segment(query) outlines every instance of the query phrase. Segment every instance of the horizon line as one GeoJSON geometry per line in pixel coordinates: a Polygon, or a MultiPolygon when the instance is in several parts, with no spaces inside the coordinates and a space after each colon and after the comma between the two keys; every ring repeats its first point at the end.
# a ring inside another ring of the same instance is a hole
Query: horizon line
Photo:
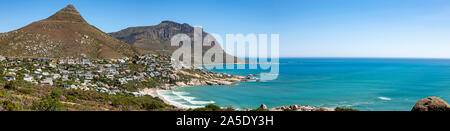
{"type": "MultiPolygon", "coordinates": [[[[323,58],[329,58],[346,59],[450,59],[450,57],[356,57],[358,56],[354,57],[338,57],[340,56],[336,57],[331,56],[329,57],[318,57],[310,56],[312,57],[307,56],[309,57],[297,56],[288,56],[284,57],[278,57],[281,58],[320,58],[318,59],[323,58]]],[[[245,59],[247,59],[251,58],[256,59],[253,57],[245,57],[245,59]]],[[[270,57],[267,58],[270,59],[270,57]]]]}

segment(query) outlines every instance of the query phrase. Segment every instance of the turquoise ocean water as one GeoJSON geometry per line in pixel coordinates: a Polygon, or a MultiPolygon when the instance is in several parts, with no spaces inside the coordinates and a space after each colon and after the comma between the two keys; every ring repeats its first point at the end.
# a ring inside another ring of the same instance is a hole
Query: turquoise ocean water
{"type": "MultiPolygon", "coordinates": [[[[411,109],[417,101],[425,97],[434,96],[440,97],[447,101],[450,101],[450,60],[444,59],[388,59],[332,58],[286,58],[280,60],[280,69],[278,79],[269,81],[259,82],[242,82],[235,86],[214,86],[182,87],[172,91],[159,91],[159,93],[174,104],[183,107],[199,107],[213,103],[222,107],[231,106],[239,109],[256,108],[265,103],[269,107],[277,107],[296,104],[303,105],[308,105],[320,107],[348,107],[368,111],[407,111],[411,109]]],[[[254,69],[236,70],[217,69],[213,71],[237,75],[259,74],[259,73],[268,71],[254,69]]]]}

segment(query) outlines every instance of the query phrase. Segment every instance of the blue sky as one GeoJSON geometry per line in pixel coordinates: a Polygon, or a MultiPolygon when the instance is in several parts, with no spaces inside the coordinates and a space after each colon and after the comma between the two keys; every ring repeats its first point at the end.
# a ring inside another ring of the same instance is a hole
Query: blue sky
{"type": "Polygon", "coordinates": [[[47,17],[69,4],[74,4],[88,22],[106,32],[111,32],[134,26],[156,25],[164,20],[169,20],[203,27],[207,32],[221,34],[251,33],[280,34],[280,56],[285,57],[417,57],[450,58],[450,1],[446,0],[188,0],[58,0],[0,0],[0,32],[7,32],[21,27],[30,23],[47,17]]]}

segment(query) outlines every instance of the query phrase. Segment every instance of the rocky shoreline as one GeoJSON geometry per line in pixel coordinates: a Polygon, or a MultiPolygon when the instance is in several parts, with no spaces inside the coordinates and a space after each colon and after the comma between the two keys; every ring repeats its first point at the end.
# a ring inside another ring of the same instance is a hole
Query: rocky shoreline
{"type": "MultiPolygon", "coordinates": [[[[194,78],[189,81],[185,82],[177,82],[174,84],[165,84],[159,87],[158,88],[162,90],[173,90],[177,87],[195,86],[216,85],[222,85],[227,86],[236,85],[237,82],[244,82],[253,79],[250,77],[245,77],[241,76],[231,75],[220,73],[214,73],[205,71],[201,73],[205,74],[202,76],[179,70],[174,72],[176,73],[182,74],[184,75],[193,77],[194,78]]],[[[178,79],[177,76],[170,76],[174,79],[178,79]]]]}
{"type": "MultiPolygon", "coordinates": [[[[445,112],[450,111],[450,105],[446,102],[440,98],[436,97],[430,97],[422,99],[415,104],[411,111],[420,112],[426,111],[439,112],[445,112]]],[[[285,106],[274,108],[269,108],[264,104],[263,104],[257,109],[260,109],[266,111],[337,111],[336,108],[322,107],[316,107],[305,105],[307,106],[297,105],[285,106]]],[[[142,90],[143,91],[141,92],[151,96],[159,98],[165,102],[166,104],[173,105],[168,101],[162,96],[158,94],[158,90],[162,90],[164,89],[156,88],[149,88],[142,90]]],[[[240,110],[234,110],[237,111],[256,111],[253,109],[242,109],[240,110]]],[[[180,110],[185,110],[184,108],[178,107],[176,107],[180,110]]],[[[176,85],[175,87],[171,87],[170,89],[176,89],[176,85]]]]}
{"type": "MultiPolygon", "coordinates": [[[[228,86],[237,85],[238,82],[245,82],[251,80],[259,81],[258,80],[255,76],[256,75],[250,75],[246,77],[245,76],[229,75],[229,74],[213,72],[204,70],[200,70],[200,74],[187,72],[187,71],[180,70],[176,70],[175,69],[174,74],[178,74],[191,77],[191,79],[187,81],[182,81],[176,82],[173,84],[164,84],[155,88],[146,88],[133,93],[137,96],[142,96],[149,95],[153,97],[156,97],[162,100],[167,104],[175,106],[175,105],[170,102],[158,93],[159,90],[173,90],[180,87],[200,86],[204,86],[211,85],[211,86],[218,85],[228,86]]],[[[171,74],[170,79],[174,80],[178,80],[180,79],[180,75],[172,75],[171,74]]],[[[176,107],[182,109],[184,108],[178,107],[176,107]]]]}
{"type": "MultiPolygon", "coordinates": [[[[200,86],[212,85],[210,86],[219,85],[228,86],[237,85],[238,82],[244,82],[252,80],[258,81],[257,76],[252,74],[245,76],[229,75],[229,74],[213,72],[204,70],[200,70],[200,74],[196,73],[191,73],[186,71],[180,70],[175,70],[173,74],[179,74],[192,77],[189,81],[179,82],[172,84],[164,84],[155,88],[148,88],[142,89],[138,92],[133,93],[138,96],[149,95],[153,97],[156,97],[162,100],[167,104],[177,107],[158,93],[159,90],[173,90],[179,87],[200,86]]],[[[417,102],[411,111],[450,111],[450,105],[446,102],[440,98],[436,97],[429,97],[421,100],[417,102]]],[[[263,103],[258,109],[266,111],[338,111],[334,108],[324,107],[318,107],[297,105],[285,106],[274,108],[269,108],[263,103]]],[[[176,80],[180,79],[178,75],[171,75],[170,79],[176,80]]],[[[242,110],[235,110],[238,111],[254,111],[254,109],[244,109],[242,110]]],[[[180,110],[185,110],[184,108],[176,107],[180,110]]]]}
{"type": "MultiPolygon", "coordinates": [[[[148,95],[159,98],[167,104],[176,106],[162,96],[162,95],[158,94],[158,90],[173,90],[180,87],[199,86],[203,86],[212,85],[210,86],[219,85],[228,86],[237,85],[238,82],[244,82],[252,80],[258,81],[257,76],[259,75],[251,74],[247,76],[228,75],[228,74],[212,72],[202,70],[202,75],[187,72],[181,70],[177,70],[174,74],[181,74],[193,77],[194,78],[187,82],[177,82],[174,84],[165,84],[156,88],[148,88],[140,90],[138,93],[142,95],[148,95]]],[[[259,109],[270,111],[335,111],[335,109],[326,107],[317,107],[307,106],[295,105],[279,107],[279,108],[268,109],[266,105],[262,104],[259,109]]],[[[254,109],[246,109],[244,110],[235,110],[238,111],[251,111],[254,109]]],[[[171,76],[172,79],[177,79],[176,76],[171,76]]],[[[180,109],[185,109],[180,107],[176,107],[180,109]]]]}
{"type": "MultiPolygon", "coordinates": [[[[258,109],[262,110],[271,111],[335,111],[335,109],[334,108],[322,107],[305,106],[298,105],[284,106],[276,108],[270,108],[270,109],[264,104],[262,104],[258,109]]],[[[253,111],[253,109],[247,109],[245,110],[237,110],[240,111],[253,111]]]]}

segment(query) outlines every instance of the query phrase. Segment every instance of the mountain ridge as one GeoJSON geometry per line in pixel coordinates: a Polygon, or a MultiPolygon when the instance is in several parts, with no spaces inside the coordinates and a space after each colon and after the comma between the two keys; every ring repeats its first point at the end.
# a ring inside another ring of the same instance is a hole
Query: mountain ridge
{"type": "MultiPolygon", "coordinates": [[[[159,23],[161,24],[150,26],[143,26],[129,27],[125,29],[115,32],[108,33],[117,39],[125,42],[134,47],[143,49],[148,51],[157,52],[172,53],[179,48],[178,46],[172,47],[170,44],[171,37],[181,33],[188,35],[193,41],[194,31],[194,27],[186,23],[181,24],[173,21],[166,20],[159,23]]],[[[226,53],[220,45],[217,45],[220,47],[215,49],[215,50],[224,52],[224,63],[246,63],[246,61],[226,53]],[[226,61],[226,57],[232,57],[237,60],[232,62],[230,61],[226,61]]],[[[202,54],[205,54],[209,50],[213,49],[216,43],[211,43],[212,46],[202,46],[202,54]]],[[[203,38],[210,34],[204,31],[202,33],[203,38]]],[[[192,47],[194,46],[194,42],[192,42],[192,47]]],[[[201,61],[200,59],[195,61],[201,61]]]]}
{"type": "Polygon", "coordinates": [[[34,22],[19,29],[5,33],[0,33],[0,55],[8,57],[27,57],[50,58],[65,58],[69,57],[80,58],[90,58],[107,59],[133,56],[140,53],[140,49],[136,49],[125,43],[112,37],[94,26],[90,25],[80,14],[73,5],[69,5],[45,19],[34,22]]]}

